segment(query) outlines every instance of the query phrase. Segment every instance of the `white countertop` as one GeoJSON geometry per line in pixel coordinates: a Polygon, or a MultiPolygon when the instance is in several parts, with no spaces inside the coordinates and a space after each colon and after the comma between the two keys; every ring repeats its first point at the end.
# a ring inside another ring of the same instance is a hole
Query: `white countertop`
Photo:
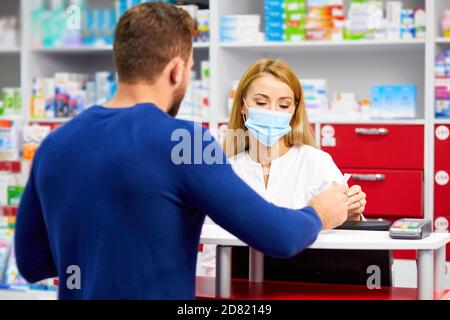
{"type": "MultiPolygon", "coordinates": [[[[323,230],[319,235],[315,242],[308,248],[315,249],[344,249],[367,250],[434,250],[440,248],[450,241],[450,233],[433,233],[427,238],[420,240],[403,240],[390,238],[388,231],[365,231],[343,230],[323,230]]],[[[200,242],[204,244],[213,244],[227,246],[246,246],[248,245],[236,237],[219,226],[212,224],[205,224],[202,230],[200,242]]]]}

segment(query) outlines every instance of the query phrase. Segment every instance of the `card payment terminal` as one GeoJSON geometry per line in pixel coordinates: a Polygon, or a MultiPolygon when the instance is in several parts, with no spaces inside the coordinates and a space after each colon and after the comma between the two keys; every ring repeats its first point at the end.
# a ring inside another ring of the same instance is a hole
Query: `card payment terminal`
{"type": "Polygon", "coordinates": [[[395,221],[392,225],[389,230],[389,234],[391,238],[398,239],[422,239],[428,237],[431,233],[431,221],[424,219],[415,219],[406,218],[395,221]]]}

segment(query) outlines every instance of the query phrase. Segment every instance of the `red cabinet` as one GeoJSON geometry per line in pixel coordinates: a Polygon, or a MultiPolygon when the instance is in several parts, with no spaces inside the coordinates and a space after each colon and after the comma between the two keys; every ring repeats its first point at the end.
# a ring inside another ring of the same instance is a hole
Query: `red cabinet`
{"type": "Polygon", "coordinates": [[[450,169],[450,125],[437,125],[435,128],[435,168],[443,168],[450,169]]]}
{"type": "Polygon", "coordinates": [[[341,168],[354,168],[415,169],[422,170],[424,158],[424,128],[420,125],[374,125],[323,125],[321,128],[321,148],[332,156],[336,164],[341,168]]]}
{"type": "Polygon", "coordinates": [[[419,170],[408,170],[364,169],[341,169],[342,172],[353,174],[349,181],[349,185],[360,185],[367,195],[367,203],[364,215],[369,217],[379,218],[377,217],[393,218],[409,217],[414,218],[422,217],[423,209],[423,172],[419,170]]]}
{"type": "MultiPolygon", "coordinates": [[[[450,172],[450,125],[437,125],[435,128],[435,160],[434,183],[434,231],[439,232],[449,232],[450,212],[450,178],[449,180],[450,172]]],[[[450,261],[450,245],[447,245],[446,255],[447,253],[447,261],[450,261]]]]}
{"type": "Polygon", "coordinates": [[[435,161],[434,184],[434,195],[435,209],[434,211],[436,216],[441,215],[445,215],[450,216],[450,178],[449,180],[450,172],[450,126],[442,125],[438,125],[435,129],[435,161]]]}
{"type": "Polygon", "coordinates": [[[449,181],[450,169],[445,169],[436,167],[434,179],[435,179],[434,186],[434,203],[435,201],[434,209],[435,215],[450,215],[450,183],[449,181]]]}

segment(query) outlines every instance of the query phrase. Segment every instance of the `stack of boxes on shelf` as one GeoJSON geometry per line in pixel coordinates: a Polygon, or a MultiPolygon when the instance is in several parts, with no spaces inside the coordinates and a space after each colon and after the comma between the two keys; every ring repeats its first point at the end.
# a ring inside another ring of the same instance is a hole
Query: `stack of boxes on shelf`
{"type": "MultiPolygon", "coordinates": [[[[132,7],[145,2],[153,2],[146,0],[115,0],[115,7],[93,8],[89,7],[89,2],[85,0],[33,0],[32,15],[31,23],[33,32],[33,47],[86,46],[109,46],[113,44],[114,31],[116,23],[123,13],[132,7]]],[[[200,10],[196,5],[180,6],[187,10],[197,22],[199,34],[194,41],[209,42],[209,10],[200,10]]],[[[0,19],[0,31],[2,26],[7,27],[7,31],[15,27],[14,21],[8,18],[4,24],[0,19]]],[[[8,39],[11,32],[0,32],[0,46],[3,38],[8,39]]]]}
{"type": "MultiPolygon", "coordinates": [[[[189,4],[191,5],[182,5],[178,6],[190,13],[191,17],[196,21],[198,34],[193,41],[198,42],[209,42],[209,9],[200,9],[198,5],[189,4]]],[[[116,0],[116,6],[115,4],[116,12],[116,16],[119,18],[128,10],[133,7],[142,3],[151,2],[157,2],[159,1],[141,0],[116,0]]],[[[173,0],[167,0],[158,2],[165,2],[175,4],[179,3],[179,1],[173,0]]]]}
{"type": "Polygon", "coordinates": [[[116,13],[114,8],[98,8],[94,9],[88,8],[86,0],[34,0],[33,3],[31,17],[32,43],[33,47],[44,47],[77,46],[84,45],[88,46],[97,45],[112,45],[113,39],[113,35],[116,22],[116,13]]]}
{"type": "Polygon", "coordinates": [[[2,90],[0,98],[0,117],[7,117],[0,120],[0,161],[15,161],[19,159],[19,128],[21,124],[21,117],[20,119],[22,105],[21,92],[20,88],[7,87],[2,90]]]}
{"type": "Polygon", "coordinates": [[[442,17],[441,26],[442,36],[445,38],[450,38],[450,10],[445,10],[442,17]]]}
{"type": "Polygon", "coordinates": [[[18,87],[6,87],[2,89],[0,97],[0,116],[7,116],[20,115],[21,113],[22,102],[21,95],[21,89],[18,87]]]}
{"type": "Polygon", "coordinates": [[[210,35],[209,34],[209,9],[201,9],[196,5],[183,5],[179,7],[187,11],[196,22],[198,34],[194,37],[194,42],[209,42],[210,35]]]}
{"type": "MultiPolygon", "coordinates": [[[[350,92],[334,92],[330,101],[328,97],[327,79],[300,79],[303,90],[305,107],[310,121],[314,122],[322,120],[339,120],[343,119],[348,120],[391,119],[413,119],[417,117],[416,100],[416,85],[412,84],[385,85],[373,86],[371,90],[371,98],[357,99],[356,93],[350,92]]],[[[235,80],[232,84],[228,101],[228,113],[232,109],[234,94],[240,81],[235,80]]]]}
{"type": "Polygon", "coordinates": [[[54,279],[50,279],[39,282],[35,284],[29,284],[20,274],[18,270],[15,256],[13,239],[14,235],[14,224],[7,227],[0,227],[0,288],[5,289],[12,289],[16,291],[25,291],[30,289],[50,291],[54,292],[57,291],[57,286],[54,279]]]}
{"type": "Polygon", "coordinates": [[[180,107],[177,118],[201,122],[207,122],[209,118],[209,89],[210,85],[209,82],[210,76],[209,65],[209,61],[201,61],[201,77],[197,81],[195,72],[191,72],[191,79],[189,87],[187,89],[185,97],[180,107]]]}
{"type": "Polygon", "coordinates": [[[31,118],[58,118],[73,117],[92,105],[104,103],[114,95],[116,88],[116,81],[114,76],[111,72],[105,71],[95,73],[94,80],[89,80],[88,75],[84,74],[58,73],[52,78],[34,78],[33,83],[31,102],[31,118]]]}
{"type": "Polygon", "coordinates": [[[450,49],[443,54],[436,56],[435,71],[435,114],[436,118],[450,118],[450,49]]]}
{"type": "Polygon", "coordinates": [[[398,1],[388,1],[384,3],[382,1],[362,0],[352,0],[350,4],[345,23],[344,34],[344,39],[352,40],[365,39],[386,40],[415,39],[425,39],[426,21],[425,9],[420,8],[413,9],[403,7],[405,3],[398,1]]]}
{"type": "Polygon", "coordinates": [[[298,41],[305,40],[306,34],[306,0],[264,0],[265,41],[298,41]]]}
{"type": "Polygon", "coordinates": [[[264,0],[264,36],[259,35],[260,15],[240,15],[222,16],[221,23],[221,41],[226,42],[249,42],[261,40],[280,42],[302,41],[307,40],[349,40],[372,39],[382,40],[421,39],[425,39],[426,16],[423,8],[404,8],[404,3],[397,1],[351,0],[348,8],[347,17],[344,15],[344,0],[264,0]]]}
{"type": "Polygon", "coordinates": [[[13,48],[19,45],[19,34],[17,18],[13,16],[0,16],[0,48],[13,48]]]}
{"type": "Polygon", "coordinates": [[[323,1],[325,0],[309,0],[308,3],[307,30],[307,40],[343,40],[343,30],[345,21],[343,0],[323,1]]]}
{"type": "Polygon", "coordinates": [[[261,19],[259,15],[223,15],[220,19],[221,24],[220,35],[220,42],[251,42],[260,41],[262,36],[260,29],[261,19]]]}
{"type": "Polygon", "coordinates": [[[300,80],[303,90],[305,107],[307,111],[308,117],[313,122],[321,117],[328,112],[328,104],[327,79],[303,79],[300,80]]]}
{"type": "Polygon", "coordinates": [[[371,106],[371,116],[374,118],[389,118],[387,119],[399,118],[408,119],[406,118],[414,119],[416,116],[416,86],[411,84],[412,85],[385,85],[372,87],[371,98],[372,103],[371,106]]]}

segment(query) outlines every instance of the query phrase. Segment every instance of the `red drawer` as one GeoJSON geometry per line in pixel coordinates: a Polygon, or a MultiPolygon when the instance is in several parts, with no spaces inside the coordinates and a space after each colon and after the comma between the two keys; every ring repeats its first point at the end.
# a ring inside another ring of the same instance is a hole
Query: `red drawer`
{"type": "Polygon", "coordinates": [[[443,169],[436,167],[434,179],[435,179],[434,186],[434,199],[435,205],[434,204],[435,211],[434,209],[435,216],[445,215],[450,217],[450,180],[449,182],[450,170],[448,169],[443,169]]]}
{"type": "Polygon", "coordinates": [[[423,169],[424,153],[424,133],[423,126],[419,125],[323,125],[321,128],[321,148],[332,156],[335,162],[339,167],[364,169],[368,168],[399,169],[423,169]]]}
{"type": "Polygon", "coordinates": [[[351,169],[340,169],[344,173],[351,173],[353,174],[349,181],[349,185],[360,185],[367,196],[367,202],[366,209],[364,213],[366,217],[377,218],[383,217],[390,218],[398,218],[407,217],[414,218],[423,216],[423,171],[413,170],[373,170],[351,169]]]}
{"type": "Polygon", "coordinates": [[[439,125],[435,127],[435,168],[450,168],[450,125],[439,125]]]}

